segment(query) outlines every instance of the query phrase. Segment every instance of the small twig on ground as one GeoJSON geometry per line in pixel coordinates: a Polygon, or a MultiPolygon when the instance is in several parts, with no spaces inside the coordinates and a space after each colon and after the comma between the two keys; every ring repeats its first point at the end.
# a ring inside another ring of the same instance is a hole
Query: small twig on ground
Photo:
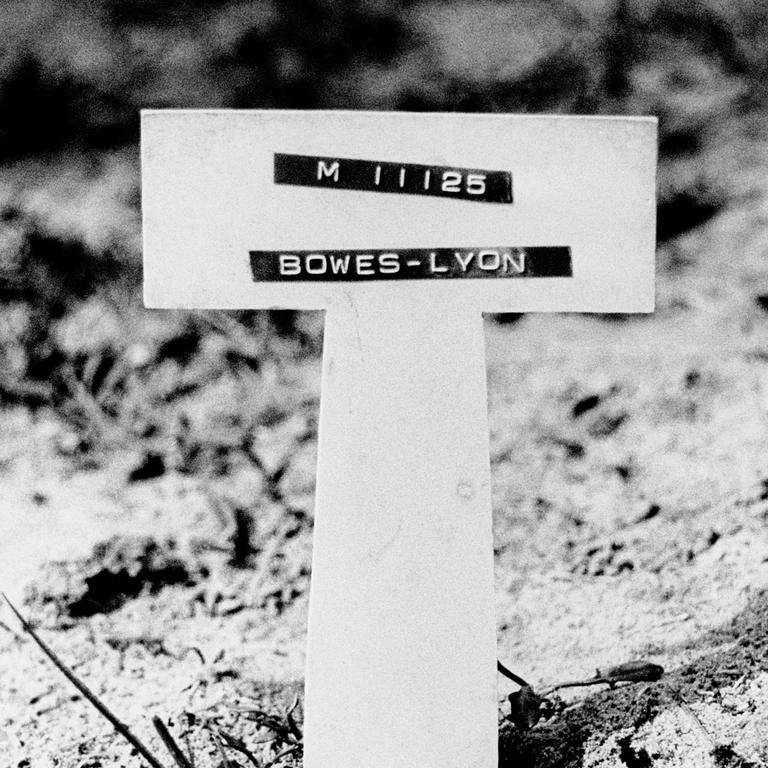
{"type": "Polygon", "coordinates": [[[117,732],[127,740],[152,768],[165,768],[152,754],[149,750],[130,730],[127,725],[121,722],[96,696],[58,657],[37,634],[28,622],[24,619],[5,594],[0,592],[4,600],[21,624],[24,631],[28,633],[42,651],[50,660],[77,689],[110,723],[117,732]]]}
{"type": "MultiPolygon", "coordinates": [[[[297,694],[291,704],[284,712],[282,719],[277,715],[270,714],[256,708],[242,707],[228,705],[232,710],[253,715],[259,727],[271,730],[275,735],[271,738],[256,742],[258,744],[264,744],[272,742],[276,742],[273,748],[277,750],[282,745],[288,745],[269,762],[264,764],[263,768],[273,766],[285,757],[302,749],[303,734],[301,729],[293,716],[294,711],[300,702],[297,694]]],[[[229,745],[234,747],[234,743],[229,745]]],[[[263,767],[259,763],[259,768],[263,767]]]]}
{"type": "Polygon", "coordinates": [[[89,427],[95,431],[101,439],[116,435],[114,434],[119,431],[118,425],[109,417],[100,404],[71,368],[64,366],[61,370],[67,385],[73,398],[89,419],[89,427]]]}
{"type": "Polygon", "coordinates": [[[161,719],[157,716],[153,716],[152,720],[153,724],[161,739],[179,768],[192,768],[191,764],[174,739],[161,719]]]}
{"type": "Polygon", "coordinates": [[[184,731],[184,736],[185,744],[190,763],[192,768],[196,768],[195,764],[194,753],[191,747],[189,731],[190,727],[195,723],[195,719],[194,715],[188,712],[184,712],[187,727],[184,731]]]}
{"type": "Polygon", "coordinates": [[[296,694],[291,704],[286,711],[286,715],[291,715],[297,707],[299,703],[299,696],[300,695],[296,694]]]}
{"type": "Polygon", "coordinates": [[[224,768],[234,768],[226,755],[222,741],[218,734],[209,723],[206,727],[213,740],[216,745],[221,756],[224,768]]]}
{"type": "Polygon", "coordinates": [[[191,748],[191,746],[188,732],[185,731],[184,736],[185,744],[187,751],[189,755],[190,764],[190,768],[195,768],[194,754],[191,748]]]}
{"type": "Polygon", "coordinates": [[[254,754],[248,749],[243,741],[225,732],[221,729],[217,729],[221,738],[226,742],[227,746],[241,753],[257,768],[262,768],[262,763],[258,761],[254,754]]]}
{"type": "Polygon", "coordinates": [[[292,733],[298,742],[303,741],[303,733],[293,717],[293,712],[296,708],[299,702],[299,696],[297,694],[285,714],[285,718],[292,733]]]}
{"type": "Polygon", "coordinates": [[[181,652],[177,658],[180,661],[186,657],[190,653],[195,654],[199,659],[202,665],[206,665],[207,663],[204,655],[200,649],[196,646],[188,646],[181,652]]]}
{"type": "Polygon", "coordinates": [[[497,671],[511,680],[517,684],[521,686],[530,687],[528,683],[520,677],[511,671],[498,660],[497,661],[497,671]]]}
{"type": "Polygon", "coordinates": [[[716,747],[717,743],[704,725],[699,717],[684,699],[681,690],[674,688],[669,684],[665,684],[664,688],[670,695],[675,702],[680,708],[689,718],[694,723],[697,728],[711,744],[712,748],[716,747]]]}
{"type": "Polygon", "coordinates": [[[686,713],[695,724],[699,730],[711,744],[713,748],[717,746],[717,742],[715,740],[706,728],[699,717],[687,703],[681,699],[678,699],[678,704],[683,712],[686,713]]]}
{"type": "Polygon", "coordinates": [[[273,741],[281,741],[287,744],[294,745],[300,744],[303,738],[302,732],[292,716],[292,712],[295,707],[295,703],[283,716],[282,720],[276,716],[255,708],[227,705],[229,709],[245,714],[253,715],[259,727],[266,728],[276,735],[271,738],[258,743],[267,743],[273,741]]]}
{"type": "Polygon", "coordinates": [[[605,672],[598,671],[594,677],[583,680],[562,682],[545,689],[540,696],[546,697],[558,690],[573,687],[581,687],[602,684],[606,684],[613,689],[618,682],[654,682],[659,680],[664,673],[664,669],[659,665],[650,662],[638,661],[625,663],[609,669],[605,672]]]}
{"type": "Polygon", "coordinates": [[[199,312],[194,314],[196,318],[225,336],[235,350],[246,357],[258,359],[264,356],[263,331],[260,338],[245,328],[241,322],[221,311],[215,312],[199,312]]]}
{"type": "Polygon", "coordinates": [[[278,755],[269,762],[264,765],[264,768],[270,768],[275,765],[281,760],[289,755],[294,753],[300,749],[300,745],[294,745],[279,753],[278,755]]]}
{"type": "Polygon", "coordinates": [[[0,620],[0,628],[6,631],[18,642],[23,642],[22,636],[16,632],[10,627],[6,624],[0,620]]]}

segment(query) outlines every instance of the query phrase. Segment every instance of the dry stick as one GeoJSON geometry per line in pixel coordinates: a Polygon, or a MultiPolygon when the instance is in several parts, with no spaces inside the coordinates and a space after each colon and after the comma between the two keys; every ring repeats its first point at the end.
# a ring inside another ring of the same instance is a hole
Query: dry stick
{"type": "Polygon", "coordinates": [[[286,715],[290,715],[295,710],[299,703],[299,695],[295,694],[291,704],[286,712],[286,715]]]}
{"type": "Polygon", "coordinates": [[[264,765],[264,768],[270,768],[280,761],[283,758],[289,755],[295,753],[299,749],[299,745],[294,745],[281,752],[272,760],[264,765]]]}
{"type": "Polygon", "coordinates": [[[297,742],[301,742],[303,739],[303,733],[302,731],[296,722],[292,714],[298,703],[298,695],[296,695],[292,704],[285,714],[285,719],[294,738],[297,742]]]}
{"type": "Polygon", "coordinates": [[[574,681],[570,681],[556,684],[542,691],[540,695],[545,698],[555,692],[562,689],[576,687],[585,687],[604,684],[613,685],[615,681],[608,678],[596,677],[584,680],[574,681]]]}
{"type": "Polygon", "coordinates": [[[99,388],[99,394],[94,397],[96,401],[103,409],[105,399],[115,394],[121,378],[122,378],[131,371],[126,361],[125,357],[119,357],[106,374],[99,388]]]}
{"type": "Polygon", "coordinates": [[[561,689],[575,687],[582,687],[602,684],[606,684],[613,688],[618,682],[656,682],[664,675],[664,669],[658,665],[648,662],[641,661],[618,665],[608,670],[604,673],[599,672],[595,677],[584,680],[562,682],[548,688],[542,692],[541,696],[545,697],[561,689]]]}
{"type": "Polygon", "coordinates": [[[221,729],[217,729],[221,738],[226,742],[227,746],[242,754],[257,768],[262,768],[262,764],[240,739],[235,738],[221,729]]]}
{"type": "Polygon", "coordinates": [[[223,762],[224,768],[232,768],[232,765],[226,755],[221,739],[209,724],[208,730],[214,741],[218,749],[221,756],[223,762]]]}
{"type": "Polygon", "coordinates": [[[667,684],[663,687],[671,696],[685,714],[687,714],[701,732],[711,744],[713,748],[718,745],[699,717],[683,698],[682,692],[679,689],[673,688],[671,684],[667,684]]]}
{"type": "Polygon", "coordinates": [[[531,687],[527,682],[504,666],[498,659],[497,661],[497,670],[503,675],[510,679],[518,685],[526,687],[531,687]]]}
{"type": "Polygon", "coordinates": [[[196,312],[195,317],[204,322],[227,337],[240,353],[246,356],[260,358],[264,353],[264,349],[258,342],[258,337],[254,338],[241,323],[222,312],[196,312]]]}
{"type": "Polygon", "coordinates": [[[71,369],[63,368],[63,374],[74,398],[90,418],[91,422],[90,426],[96,430],[101,438],[105,438],[111,433],[115,432],[115,424],[109,418],[93,395],[71,369]]]}
{"type": "Polygon", "coordinates": [[[24,629],[32,638],[48,658],[96,709],[101,714],[110,722],[114,729],[130,743],[152,768],[165,768],[130,730],[127,725],[123,724],[96,696],[86,685],[77,678],[74,674],[45,643],[21,615],[4,593],[0,592],[3,598],[19,621],[24,629]]]}
{"type": "Polygon", "coordinates": [[[713,748],[717,746],[717,743],[713,737],[709,732],[699,717],[689,705],[684,701],[681,698],[678,703],[682,711],[687,714],[701,732],[711,744],[713,748]]]}
{"type": "Polygon", "coordinates": [[[6,631],[11,634],[14,640],[21,642],[23,637],[17,633],[10,627],[6,624],[0,620],[0,628],[6,631]]]}
{"type": "Polygon", "coordinates": [[[176,763],[181,768],[192,768],[191,764],[174,739],[161,719],[157,716],[153,716],[152,720],[153,724],[161,739],[176,763]]]}
{"type": "Polygon", "coordinates": [[[190,768],[195,768],[194,754],[191,747],[188,730],[184,730],[184,739],[188,754],[189,754],[190,768]]]}

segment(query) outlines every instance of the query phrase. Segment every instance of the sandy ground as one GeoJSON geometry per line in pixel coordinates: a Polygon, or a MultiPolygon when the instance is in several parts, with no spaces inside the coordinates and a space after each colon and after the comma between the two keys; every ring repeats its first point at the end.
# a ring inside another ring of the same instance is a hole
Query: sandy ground
{"type": "MultiPolygon", "coordinates": [[[[659,682],[564,692],[552,717],[523,732],[507,720],[512,682],[499,678],[502,766],[748,766],[768,763],[768,668],[765,630],[768,576],[768,314],[760,298],[768,286],[768,182],[764,124],[757,119],[748,142],[740,129],[724,128],[709,167],[727,163],[725,204],[714,218],[660,247],[657,312],[647,317],[532,315],[501,324],[489,318],[486,333],[495,527],[499,657],[537,689],[637,658],[661,664],[667,672],[659,682]]],[[[188,739],[199,766],[220,765],[208,726],[243,739],[258,758],[269,762],[290,742],[258,743],[268,732],[245,707],[280,714],[301,691],[311,548],[311,516],[320,359],[311,356],[216,380],[196,393],[188,408],[211,446],[229,439],[212,426],[235,413],[258,417],[252,445],[232,454],[220,476],[185,473],[184,440],[178,438],[161,477],[130,480],[152,444],[114,445],[92,464],[71,449],[72,432],[52,411],[2,410],[0,583],[68,664],[160,754],[149,717],[157,714],[188,739]],[[237,508],[254,511],[248,568],[231,565],[237,508]]],[[[137,766],[140,760],[44,659],[6,610],[0,628],[0,750],[13,768],[137,766]]],[[[310,316],[306,325],[317,330],[320,316],[310,316]]],[[[295,753],[282,764],[299,764],[295,753]]]]}

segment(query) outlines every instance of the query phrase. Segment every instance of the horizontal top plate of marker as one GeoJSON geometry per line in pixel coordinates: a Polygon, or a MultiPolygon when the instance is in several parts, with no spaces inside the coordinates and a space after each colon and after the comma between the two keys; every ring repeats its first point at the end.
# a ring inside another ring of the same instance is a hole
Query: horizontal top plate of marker
{"type": "Polygon", "coordinates": [[[636,118],[358,112],[151,110],[142,113],[142,164],[146,306],[156,307],[245,308],[326,308],[335,302],[351,300],[454,301],[486,311],[552,311],[645,312],[653,310],[654,280],[656,119],[636,118]]]}

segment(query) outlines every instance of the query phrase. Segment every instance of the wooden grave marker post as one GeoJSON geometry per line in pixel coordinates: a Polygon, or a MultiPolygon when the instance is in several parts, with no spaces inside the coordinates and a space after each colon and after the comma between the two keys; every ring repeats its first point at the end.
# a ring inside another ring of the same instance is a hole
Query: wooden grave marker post
{"type": "Polygon", "coordinates": [[[326,310],[305,697],[305,767],[317,768],[495,768],[497,761],[496,646],[483,312],[650,312],[654,305],[656,121],[650,118],[274,111],[145,111],[142,116],[145,306],[163,308],[289,308],[326,310]]]}

